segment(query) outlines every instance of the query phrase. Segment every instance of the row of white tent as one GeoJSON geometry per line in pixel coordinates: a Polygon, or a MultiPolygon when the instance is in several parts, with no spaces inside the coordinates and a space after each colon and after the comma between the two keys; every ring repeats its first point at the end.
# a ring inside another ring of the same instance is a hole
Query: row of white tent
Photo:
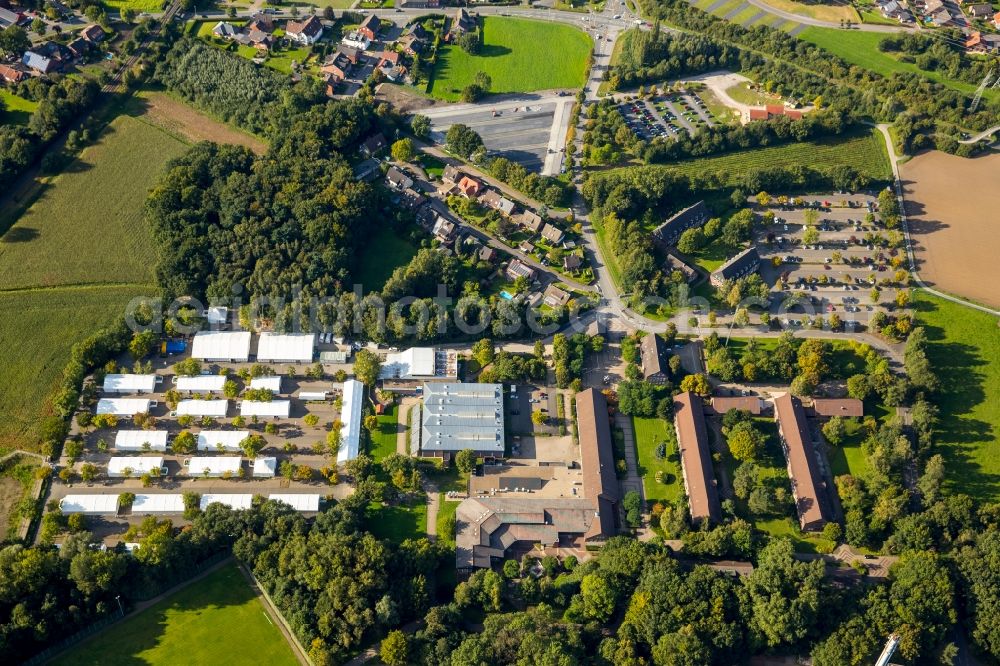
{"type": "MultiPolygon", "coordinates": [[[[137,477],[154,471],[163,472],[163,456],[116,456],[110,458],[107,467],[108,476],[114,478],[133,476],[137,477]]],[[[185,461],[186,473],[191,476],[201,476],[220,477],[227,473],[237,475],[242,465],[242,457],[222,456],[219,457],[193,457],[185,461]]],[[[265,456],[254,459],[252,474],[254,478],[270,478],[276,474],[276,457],[265,456]]]]}
{"type": "MultiPolygon", "coordinates": [[[[123,395],[134,394],[153,393],[162,382],[163,376],[154,374],[109,374],[104,377],[103,392],[123,395]]],[[[179,376],[175,378],[174,388],[182,393],[220,394],[224,392],[226,375],[209,375],[179,376]]],[[[278,395],[282,392],[282,375],[270,375],[251,378],[249,389],[267,389],[278,395]]]]}
{"type": "MultiPolygon", "coordinates": [[[[249,331],[202,331],[195,335],[192,346],[192,357],[199,360],[219,362],[249,362],[252,337],[249,331]]],[[[315,334],[282,334],[266,332],[259,335],[256,357],[257,362],[292,363],[307,363],[312,361],[315,353],[316,339],[315,334]]]]}
{"type": "MultiPolygon", "coordinates": [[[[60,501],[60,509],[65,514],[114,515],[118,512],[119,494],[69,494],[60,501]]],[[[132,506],[132,514],[175,513],[184,513],[183,495],[174,493],[160,493],[158,494],[136,494],[132,506]]],[[[268,495],[268,499],[283,502],[300,512],[318,512],[322,496],[318,493],[273,493],[268,495]]],[[[200,506],[203,509],[215,502],[223,504],[235,509],[246,509],[251,507],[253,494],[206,494],[201,497],[200,506]]]]}
{"type": "MultiPolygon", "coordinates": [[[[149,399],[135,398],[103,398],[98,401],[96,414],[109,414],[119,417],[131,417],[135,415],[148,413],[157,402],[149,399]]],[[[228,415],[229,400],[224,399],[190,399],[179,401],[175,412],[177,416],[224,418],[228,415]]],[[[290,418],[291,400],[254,401],[245,399],[239,404],[240,414],[245,417],[290,418]]]]}

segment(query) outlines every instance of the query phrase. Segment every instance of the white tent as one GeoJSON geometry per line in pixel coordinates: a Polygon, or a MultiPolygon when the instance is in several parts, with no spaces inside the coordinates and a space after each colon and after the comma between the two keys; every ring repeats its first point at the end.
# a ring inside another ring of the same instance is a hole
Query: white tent
{"type": "Polygon", "coordinates": [[[215,327],[224,327],[228,324],[229,312],[228,308],[224,306],[212,306],[207,309],[206,318],[209,325],[215,327]]]}
{"type": "Polygon", "coordinates": [[[184,462],[188,475],[194,477],[204,476],[207,472],[208,477],[222,477],[227,471],[234,476],[238,474],[241,467],[241,457],[193,457],[184,462]]]}
{"type": "Polygon", "coordinates": [[[309,401],[321,402],[327,400],[327,392],[321,391],[299,391],[298,398],[304,402],[311,402],[309,401]]]}
{"type": "Polygon", "coordinates": [[[127,394],[150,393],[154,392],[158,380],[158,376],[154,374],[107,374],[104,379],[103,388],[104,392],[109,393],[127,394]]]}
{"type": "Polygon", "coordinates": [[[197,451],[218,451],[220,443],[225,451],[239,451],[241,442],[249,436],[251,432],[244,430],[237,431],[202,431],[197,434],[197,451]]]}
{"type": "Polygon", "coordinates": [[[301,512],[318,512],[319,506],[321,496],[317,494],[275,493],[269,495],[269,499],[286,503],[294,509],[301,512]]]}
{"type": "Polygon", "coordinates": [[[311,362],[313,358],[315,345],[315,334],[281,334],[266,332],[260,335],[258,345],[257,360],[261,362],[311,362]]]}
{"type": "Polygon", "coordinates": [[[68,494],[59,503],[61,511],[65,514],[79,513],[88,514],[113,514],[117,513],[119,494],[68,494]]]}
{"type": "Polygon", "coordinates": [[[414,347],[401,352],[388,354],[380,369],[380,378],[384,379],[397,378],[402,379],[435,377],[435,349],[430,347],[414,347]]]}
{"type": "Polygon", "coordinates": [[[126,476],[125,470],[130,470],[130,476],[135,477],[139,477],[154,470],[158,472],[163,465],[163,456],[116,456],[110,458],[108,462],[107,469],[108,476],[114,478],[120,478],[126,476]]]}
{"type": "Polygon", "coordinates": [[[197,375],[199,376],[187,377],[181,376],[176,378],[175,386],[178,391],[188,393],[223,393],[226,377],[222,375],[197,375]]]}
{"type": "Polygon", "coordinates": [[[253,467],[253,477],[258,478],[269,478],[275,476],[277,464],[276,463],[276,457],[259,457],[254,460],[253,467]]]}
{"type": "Polygon", "coordinates": [[[143,451],[145,442],[149,444],[149,450],[156,451],[165,451],[167,446],[168,431],[162,430],[158,431],[136,430],[123,430],[116,433],[115,445],[115,449],[119,451],[143,451]]]}
{"type": "Polygon", "coordinates": [[[364,384],[360,381],[351,379],[344,382],[341,416],[342,423],[340,448],[337,455],[337,463],[344,463],[357,457],[359,453],[360,445],[361,422],[364,393],[364,384]]]}
{"type": "Polygon", "coordinates": [[[271,376],[264,376],[253,378],[250,383],[250,389],[265,389],[270,390],[275,394],[280,394],[282,391],[282,376],[278,375],[271,376]]]}
{"type": "Polygon", "coordinates": [[[211,503],[220,503],[234,510],[251,508],[253,495],[251,494],[205,494],[201,496],[200,505],[201,510],[205,510],[211,503]]]}
{"type": "Polygon", "coordinates": [[[98,401],[96,412],[98,414],[110,414],[121,417],[130,417],[139,413],[148,413],[153,402],[149,399],[133,398],[103,398],[98,401]]]}
{"type": "Polygon", "coordinates": [[[214,400],[183,400],[178,403],[176,410],[176,415],[188,415],[197,417],[206,416],[219,418],[223,418],[227,415],[228,407],[228,400],[222,399],[214,400]]]}
{"type": "Polygon", "coordinates": [[[169,513],[184,513],[184,507],[183,494],[137,494],[132,505],[132,514],[169,513]]]}
{"type": "Polygon", "coordinates": [[[288,418],[290,413],[290,400],[274,400],[269,402],[244,400],[241,404],[240,409],[241,415],[245,417],[261,417],[288,418]]]}
{"type": "Polygon", "coordinates": [[[251,341],[251,333],[247,331],[202,331],[195,335],[192,347],[192,357],[198,359],[209,361],[245,362],[249,360],[249,356],[251,341]]]}

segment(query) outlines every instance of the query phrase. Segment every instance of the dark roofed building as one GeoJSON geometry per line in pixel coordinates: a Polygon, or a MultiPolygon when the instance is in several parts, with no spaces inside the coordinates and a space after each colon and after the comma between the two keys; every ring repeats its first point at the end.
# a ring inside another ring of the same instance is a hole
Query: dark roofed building
{"type": "Polygon", "coordinates": [[[380,30],[381,24],[379,17],[375,14],[369,14],[359,26],[357,31],[370,40],[374,40],[378,35],[380,30]]]}
{"type": "Polygon", "coordinates": [[[80,31],[80,36],[81,36],[89,41],[96,43],[102,41],[105,37],[105,32],[98,24],[91,24],[80,31]]]}
{"type": "Polygon", "coordinates": [[[406,173],[394,166],[389,168],[386,174],[386,181],[393,189],[402,190],[412,187],[413,181],[406,173]]]}
{"type": "Polygon", "coordinates": [[[643,337],[640,345],[642,369],[645,380],[651,383],[661,385],[667,382],[669,378],[668,353],[665,342],[658,334],[650,333],[643,337]]]}
{"type": "Polygon", "coordinates": [[[711,273],[710,280],[712,285],[718,287],[722,285],[728,280],[737,279],[755,272],[759,269],[760,263],[760,257],[755,247],[750,247],[735,256],[711,273]]]}
{"type": "Polygon", "coordinates": [[[575,270],[581,267],[582,263],[582,259],[580,255],[573,253],[564,255],[563,260],[563,267],[567,270],[575,270]]]}
{"type": "Polygon", "coordinates": [[[705,520],[718,521],[721,517],[721,509],[713,469],[709,443],[702,402],[698,396],[692,392],[683,392],[674,397],[675,426],[680,454],[685,489],[689,502],[689,508],[691,519],[696,522],[705,520]]]}
{"type": "Polygon", "coordinates": [[[380,132],[368,138],[362,143],[361,148],[362,153],[369,157],[372,157],[380,153],[386,149],[387,145],[386,140],[382,133],[380,132]]]}
{"type": "Polygon", "coordinates": [[[774,398],[775,416],[786,460],[800,525],[803,531],[819,531],[831,518],[828,501],[828,490],[822,476],[803,407],[800,400],[789,393],[774,398]]]}
{"type": "Polygon", "coordinates": [[[695,204],[679,212],[659,226],[653,232],[653,239],[656,244],[662,246],[670,246],[675,244],[684,231],[691,228],[703,226],[712,216],[702,200],[695,204]]]}

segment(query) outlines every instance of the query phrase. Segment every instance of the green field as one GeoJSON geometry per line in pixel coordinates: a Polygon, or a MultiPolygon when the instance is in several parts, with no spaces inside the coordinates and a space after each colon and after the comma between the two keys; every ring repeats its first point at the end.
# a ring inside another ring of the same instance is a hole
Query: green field
{"type": "MultiPolygon", "coordinates": [[[[916,73],[926,78],[967,94],[975,93],[976,85],[952,79],[937,73],[919,69],[915,64],[901,62],[889,54],[881,52],[878,48],[878,44],[885,35],[883,33],[852,30],[848,31],[831,28],[809,27],[799,33],[798,38],[812,43],[834,54],[848,62],[861,66],[886,76],[896,72],[916,73]]],[[[987,90],[983,96],[990,97],[1000,96],[1000,90],[987,90]]]]}
{"type": "Polygon", "coordinates": [[[397,417],[398,407],[393,405],[383,414],[377,416],[378,422],[378,429],[371,434],[372,444],[372,449],[370,453],[376,461],[380,460],[396,452],[397,436],[397,417]]]}
{"type": "Polygon", "coordinates": [[[855,420],[846,420],[847,437],[840,446],[829,446],[828,456],[831,472],[834,477],[848,474],[863,478],[871,467],[861,447],[864,437],[862,426],[855,420]]]}
{"type": "Polygon", "coordinates": [[[887,181],[891,179],[891,168],[883,139],[877,129],[871,128],[847,136],[794,143],[748,150],[670,164],[669,167],[686,174],[717,172],[724,175],[728,184],[736,184],[749,170],[776,167],[811,166],[820,165],[824,167],[849,166],[856,168],[859,172],[875,179],[887,181]]]}
{"type": "Polygon", "coordinates": [[[390,228],[380,225],[368,243],[360,259],[357,273],[355,277],[355,282],[361,285],[365,293],[381,291],[386,282],[396,268],[405,265],[417,254],[418,248],[406,239],[390,228]]]}
{"type": "Polygon", "coordinates": [[[163,0],[102,0],[102,4],[110,10],[117,11],[126,8],[130,8],[137,12],[159,12],[164,4],[163,0]]]}
{"type": "Polygon", "coordinates": [[[182,664],[259,664],[296,666],[298,662],[292,650],[235,564],[229,564],[136,615],[81,644],[50,663],[61,666],[146,664],[152,666],[182,664]]]}
{"type": "Polygon", "coordinates": [[[49,413],[47,398],[58,382],[72,345],[110,323],[133,297],[155,294],[153,269],[155,254],[152,237],[145,225],[142,212],[146,196],[167,160],[184,152],[186,144],[138,118],[122,116],[113,122],[99,140],[42,189],[38,198],[0,240],[0,394],[0,449],[20,448],[36,449],[39,437],[39,416],[49,413]]]}
{"type": "Polygon", "coordinates": [[[443,46],[438,53],[438,60],[426,92],[437,98],[452,101],[460,99],[462,89],[474,81],[475,75],[481,71],[489,75],[492,81],[491,93],[526,92],[559,88],[581,88],[585,82],[588,55],[592,46],[591,38],[584,32],[563,24],[499,17],[487,17],[482,20],[483,44],[478,55],[469,55],[456,45],[443,46]]]}
{"type": "Polygon", "coordinates": [[[25,125],[29,120],[31,115],[37,107],[37,103],[23,98],[16,95],[3,88],[0,88],[0,98],[3,102],[5,110],[0,116],[4,124],[16,124],[25,125]]]}
{"type": "Polygon", "coordinates": [[[442,528],[443,521],[449,516],[454,517],[461,501],[451,501],[445,499],[445,493],[438,493],[439,497],[439,504],[436,522],[437,526],[436,532],[440,540],[453,546],[455,542],[454,538],[446,540],[441,537],[443,531],[442,528]]]}
{"type": "Polygon", "coordinates": [[[918,323],[926,328],[929,341],[928,355],[941,382],[941,389],[933,399],[940,409],[940,430],[936,435],[936,448],[945,456],[949,490],[971,495],[983,501],[1000,501],[1000,330],[997,318],[973,309],[941,299],[920,290],[915,301],[918,323]]]}
{"type": "Polygon", "coordinates": [[[658,502],[674,502],[682,497],[684,493],[682,476],[676,439],[668,429],[673,428],[659,418],[633,417],[633,425],[638,458],[639,472],[643,479],[644,494],[648,503],[658,502]],[[657,447],[662,441],[667,443],[666,457],[660,461],[655,455],[657,447]],[[662,472],[662,482],[656,482],[656,472],[662,472]]]}
{"type": "Polygon", "coordinates": [[[379,503],[374,503],[368,507],[366,519],[366,529],[378,538],[388,540],[395,543],[400,543],[407,539],[417,539],[426,536],[427,514],[426,495],[419,494],[407,502],[394,505],[383,505],[379,503]]]}

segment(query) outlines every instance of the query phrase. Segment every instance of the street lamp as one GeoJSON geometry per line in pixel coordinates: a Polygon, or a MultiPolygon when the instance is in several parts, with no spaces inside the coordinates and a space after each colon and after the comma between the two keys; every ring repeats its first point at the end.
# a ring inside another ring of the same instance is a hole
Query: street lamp
{"type": "Polygon", "coordinates": [[[116,600],[118,603],[121,615],[124,617],[124,612],[120,599],[120,595],[116,595],[116,600]]]}

